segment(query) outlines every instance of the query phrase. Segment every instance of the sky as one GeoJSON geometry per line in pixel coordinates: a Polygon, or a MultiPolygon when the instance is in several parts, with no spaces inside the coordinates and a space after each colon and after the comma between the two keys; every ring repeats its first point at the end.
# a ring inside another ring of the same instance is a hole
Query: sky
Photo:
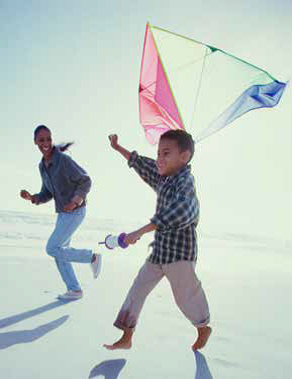
{"type": "MultiPolygon", "coordinates": [[[[119,135],[120,143],[131,151],[135,150],[144,155],[156,158],[156,148],[147,144],[139,120],[138,97],[139,76],[145,28],[147,22],[220,48],[266,70],[279,80],[286,81],[291,78],[292,56],[291,48],[292,32],[292,1],[189,1],[89,1],[27,1],[1,0],[0,5],[1,58],[0,63],[0,125],[1,145],[0,154],[2,178],[0,209],[40,213],[54,213],[53,203],[36,207],[18,197],[20,190],[25,189],[33,193],[38,192],[41,184],[38,169],[40,154],[33,142],[33,129],[40,124],[45,124],[51,129],[55,143],[74,141],[70,154],[89,174],[93,181],[93,186],[88,198],[88,216],[95,218],[123,219],[132,218],[147,224],[155,209],[155,194],[148,188],[128,169],[125,161],[109,147],[108,134],[115,133],[119,135]]],[[[292,135],[291,86],[288,86],[280,103],[276,108],[250,112],[222,131],[198,144],[193,162],[193,170],[201,206],[201,218],[200,227],[204,233],[239,233],[243,235],[263,235],[291,242],[292,180],[291,174],[292,152],[292,135]]]]}

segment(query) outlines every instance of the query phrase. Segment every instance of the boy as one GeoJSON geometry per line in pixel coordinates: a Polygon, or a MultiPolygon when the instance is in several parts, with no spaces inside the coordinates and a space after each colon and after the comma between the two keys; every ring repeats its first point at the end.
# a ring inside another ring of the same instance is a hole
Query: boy
{"type": "Polygon", "coordinates": [[[121,349],[130,349],[132,344],[132,336],[137,323],[140,312],[147,296],[164,276],[169,280],[175,300],[179,308],[197,329],[198,333],[197,339],[192,347],[193,351],[205,347],[212,330],[208,325],[210,319],[208,305],[204,292],[194,270],[197,257],[196,228],[199,217],[199,205],[196,195],[193,177],[189,163],[194,153],[194,142],[190,134],[181,130],[170,130],[161,135],[158,147],[158,155],[156,163],[153,159],[140,156],[135,151],[131,153],[119,144],[117,135],[109,136],[112,148],[119,152],[128,162],[129,167],[133,167],[140,177],[157,192],[157,201],[156,212],[148,224],[137,230],[126,235],[124,242],[132,245],[146,233],[155,231],[155,241],[151,244],[152,252],[140,270],[113,325],[122,330],[123,334],[119,340],[111,345],[104,345],[108,350],[121,349]]]}

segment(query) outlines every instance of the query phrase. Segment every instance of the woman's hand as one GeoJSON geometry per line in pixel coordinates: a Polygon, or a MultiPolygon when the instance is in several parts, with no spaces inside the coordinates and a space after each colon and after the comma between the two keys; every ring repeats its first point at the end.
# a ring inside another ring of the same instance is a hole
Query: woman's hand
{"type": "Polygon", "coordinates": [[[69,212],[73,211],[76,207],[80,206],[83,202],[83,198],[75,194],[69,203],[64,206],[64,210],[65,212],[69,212]]]}
{"type": "Polygon", "coordinates": [[[32,203],[37,205],[39,204],[39,200],[37,196],[38,195],[31,195],[28,191],[24,190],[21,190],[20,193],[20,195],[23,199],[31,201],[32,203]]]}
{"type": "Polygon", "coordinates": [[[30,201],[32,200],[32,196],[29,192],[25,190],[21,190],[20,192],[20,196],[24,199],[26,200],[30,200],[30,201]]]}
{"type": "Polygon", "coordinates": [[[31,202],[32,196],[29,192],[25,190],[21,190],[20,192],[20,196],[24,199],[26,200],[30,200],[31,202]]]}
{"type": "Polygon", "coordinates": [[[118,150],[119,145],[118,144],[118,136],[116,134],[112,134],[107,138],[109,138],[111,145],[113,149],[118,150]]]}
{"type": "Polygon", "coordinates": [[[64,212],[70,212],[74,210],[77,206],[77,204],[73,201],[71,200],[69,203],[64,206],[64,212]]]}

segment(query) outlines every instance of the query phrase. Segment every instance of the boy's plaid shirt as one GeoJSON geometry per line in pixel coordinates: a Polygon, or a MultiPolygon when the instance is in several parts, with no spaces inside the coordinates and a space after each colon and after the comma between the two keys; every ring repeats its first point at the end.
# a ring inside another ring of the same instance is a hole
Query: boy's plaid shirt
{"type": "Polygon", "coordinates": [[[136,151],[131,153],[128,163],[129,167],[133,167],[142,179],[154,189],[157,194],[156,214],[151,218],[151,222],[158,226],[155,232],[155,238],[151,245],[152,247],[152,252],[148,259],[151,263],[158,264],[165,264],[183,260],[192,261],[196,261],[197,256],[196,229],[199,218],[199,203],[196,194],[193,175],[191,173],[191,165],[185,166],[177,175],[166,177],[159,175],[155,160],[145,157],[139,156],[136,151]]]}

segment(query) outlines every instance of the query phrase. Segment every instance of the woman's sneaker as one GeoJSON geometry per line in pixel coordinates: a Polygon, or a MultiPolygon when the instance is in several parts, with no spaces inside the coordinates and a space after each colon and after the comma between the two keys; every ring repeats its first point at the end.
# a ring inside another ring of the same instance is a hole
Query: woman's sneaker
{"type": "Polygon", "coordinates": [[[81,290],[80,291],[76,291],[68,290],[67,292],[61,295],[58,295],[57,299],[58,298],[60,300],[77,300],[81,298],[82,298],[83,294],[81,290]]]}
{"type": "Polygon", "coordinates": [[[94,260],[94,261],[90,263],[90,264],[93,274],[94,279],[96,279],[98,276],[101,270],[102,256],[101,254],[94,254],[95,259],[94,260]]]}

